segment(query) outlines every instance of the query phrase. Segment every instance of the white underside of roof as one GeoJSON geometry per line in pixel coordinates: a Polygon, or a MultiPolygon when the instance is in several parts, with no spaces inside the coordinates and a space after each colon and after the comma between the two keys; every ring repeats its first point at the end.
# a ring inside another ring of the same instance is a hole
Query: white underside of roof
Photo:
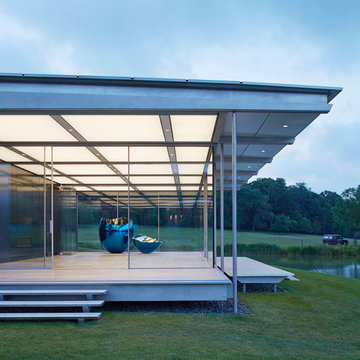
{"type": "Polygon", "coordinates": [[[199,87],[195,81],[187,86],[158,86],[156,81],[148,87],[117,84],[113,86],[61,84],[17,81],[17,83],[0,82],[0,160],[11,163],[37,175],[44,176],[44,160],[48,165],[45,171],[48,180],[51,176],[49,163],[53,159],[53,180],[61,186],[71,185],[81,192],[107,198],[112,204],[115,195],[127,196],[128,184],[133,199],[139,194],[139,199],[134,202],[139,206],[152,206],[151,202],[160,194],[163,201],[173,200],[184,206],[191,206],[200,199],[203,182],[207,178],[209,197],[212,191],[213,173],[212,145],[215,150],[215,175],[218,183],[220,175],[220,143],[224,144],[224,170],[225,188],[230,184],[232,177],[231,156],[232,112],[236,110],[237,132],[237,185],[245,183],[286,146],[292,144],[296,136],[302,131],[320,114],[329,111],[328,92],[320,88],[287,86],[283,93],[280,85],[273,85],[259,84],[256,92],[256,84],[240,85],[247,89],[239,90],[235,83],[224,84],[219,81],[219,87],[199,87]],[[58,142],[67,142],[69,146],[56,146],[58,142]],[[150,145],[133,145],[140,142],[154,143],[150,145]],[[52,157],[49,145],[53,145],[52,157]],[[83,146],[75,146],[80,141],[83,146]],[[47,145],[45,154],[43,144],[47,145]]]}

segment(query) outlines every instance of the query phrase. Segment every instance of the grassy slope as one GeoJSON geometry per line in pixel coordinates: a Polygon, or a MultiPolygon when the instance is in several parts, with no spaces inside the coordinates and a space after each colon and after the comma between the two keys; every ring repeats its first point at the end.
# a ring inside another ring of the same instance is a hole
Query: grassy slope
{"type": "Polygon", "coordinates": [[[360,296],[360,280],[349,279],[297,270],[291,270],[300,278],[300,282],[283,281],[283,288],[287,291],[282,294],[238,294],[252,312],[251,316],[242,315],[133,313],[105,312],[99,322],[92,322],[82,326],[72,323],[0,323],[0,359],[161,359],[301,359],[344,359],[348,360],[360,358],[360,309],[358,305],[360,296]]]}
{"type": "MultiPolygon", "coordinates": [[[[281,247],[288,246],[293,246],[308,245],[322,245],[322,236],[299,234],[284,234],[261,232],[251,232],[239,231],[237,235],[238,243],[249,244],[264,243],[277,245],[281,247]]],[[[161,228],[160,239],[168,241],[163,248],[163,250],[182,247],[183,250],[197,250],[201,248],[202,240],[202,233],[200,229],[190,228],[161,228]]],[[[100,242],[98,236],[98,229],[97,225],[83,225],[79,227],[79,242],[80,250],[87,251],[92,248],[100,248],[100,242]]],[[[144,233],[150,236],[157,238],[157,227],[153,226],[143,226],[134,233],[144,233]]],[[[232,232],[229,230],[224,230],[225,244],[232,244],[232,232]]],[[[220,232],[217,230],[217,239],[220,239],[220,232]]]]}

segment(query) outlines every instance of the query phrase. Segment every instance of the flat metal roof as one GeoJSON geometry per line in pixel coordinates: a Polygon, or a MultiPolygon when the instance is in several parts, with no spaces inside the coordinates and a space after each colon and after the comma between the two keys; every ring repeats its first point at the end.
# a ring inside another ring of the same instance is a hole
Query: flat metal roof
{"type": "Polygon", "coordinates": [[[116,192],[126,191],[129,175],[132,190],[140,196],[142,206],[153,206],[156,201],[158,192],[162,191],[166,203],[176,197],[183,206],[190,206],[188,197],[192,197],[192,204],[197,202],[203,185],[206,180],[210,188],[220,180],[220,147],[224,149],[224,187],[230,186],[232,177],[231,155],[232,113],[236,112],[237,128],[237,169],[236,180],[238,185],[244,184],[285,147],[292,144],[297,136],[321,114],[329,112],[332,105],[328,103],[342,91],[341,87],[331,87],[210,80],[70,75],[6,74],[2,73],[0,79],[0,161],[13,164],[38,175],[42,174],[43,152],[39,151],[41,146],[55,147],[54,167],[55,181],[64,186],[73,186],[87,195],[96,193],[114,202],[116,192]],[[130,161],[130,170],[125,166],[130,161]]]}
{"type": "Polygon", "coordinates": [[[280,92],[322,94],[327,94],[328,103],[344,89],[340,87],[315,86],[288,84],[268,83],[262,83],[243,81],[212,80],[194,79],[160,78],[134,77],[103,76],[85,75],[64,75],[42,74],[3,73],[0,73],[0,82],[16,82],[47,83],[90,85],[96,85],[111,86],[118,85],[125,86],[168,87],[187,88],[210,89],[242,90],[280,92]]]}

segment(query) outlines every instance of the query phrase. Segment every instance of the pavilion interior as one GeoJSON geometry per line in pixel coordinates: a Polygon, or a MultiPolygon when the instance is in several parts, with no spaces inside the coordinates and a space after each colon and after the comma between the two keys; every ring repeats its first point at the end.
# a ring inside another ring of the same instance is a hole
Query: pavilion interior
{"type": "MultiPolygon", "coordinates": [[[[4,201],[2,206],[7,214],[2,220],[0,261],[4,263],[26,259],[28,266],[49,267],[51,254],[72,253],[77,251],[77,221],[78,203],[85,203],[109,216],[129,216],[139,225],[138,232],[145,231],[147,235],[166,241],[160,251],[201,251],[212,264],[214,239],[213,204],[215,188],[219,191],[221,156],[223,157],[223,177],[225,189],[231,184],[231,113],[157,114],[75,114],[48,115],[40,114],[0,115],[1,132],[0,141],[6,142],[7,146],[0,146],[0,196],[4,201]],[[184,241],[179,241],[174,234],[179,234],[179,228],[191,228],[195,235],[190,237],[183,231],[184,241]],[[49,221],[53,217],[55,242],[51,242],[49,221]],[[54,195],[50,195],[52,182],[54,195]],[[6,228],[5,220],[12,225],[6,228]]],[[[239,187],[251,178],[283,148],[294,141],[294,137],[313,121],[319,114],[308,112],[301,113],[237,112],[238,139],[236,181],[239,187]]]]}

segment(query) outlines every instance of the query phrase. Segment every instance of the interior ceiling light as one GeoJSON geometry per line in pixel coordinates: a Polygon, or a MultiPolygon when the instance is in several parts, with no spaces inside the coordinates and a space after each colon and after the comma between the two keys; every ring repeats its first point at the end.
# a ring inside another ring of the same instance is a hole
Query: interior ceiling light
{"type": "Polygon", "coordinates": [[[263,149],[260,151],[263,153],[267,152],[263,149]]]}
{"type": "Polygon", "coordinates": [[[281,127],[286,128],[288,128],[288,126],[289,125],[285,124],[281,127]]]}
{"type": "Polygon", "coordinates": [[[248,167],[249,168],[251,168],[250,164],[248,167]]]}

